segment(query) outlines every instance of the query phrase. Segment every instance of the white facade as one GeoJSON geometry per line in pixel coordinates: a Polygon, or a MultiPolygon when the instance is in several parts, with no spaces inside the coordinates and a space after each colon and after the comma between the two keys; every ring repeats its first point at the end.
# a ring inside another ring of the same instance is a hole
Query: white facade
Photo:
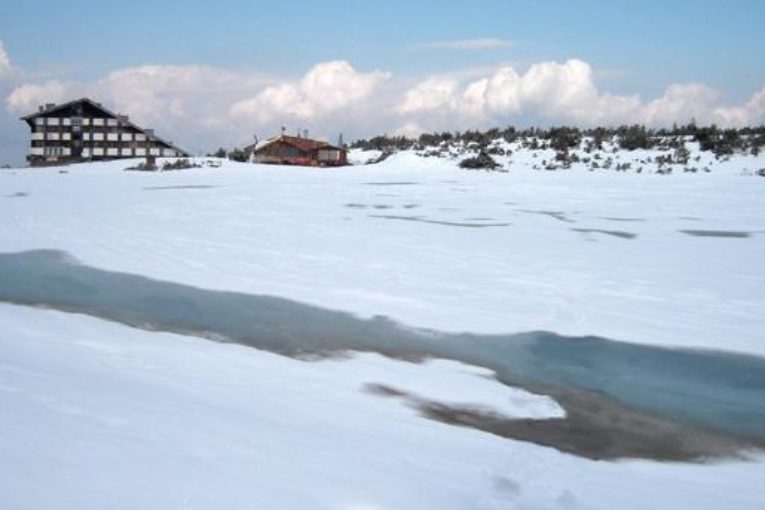
{"type": "Polygon", "coordinates": [[[102,108],[104,116],[98,117],[93,115],[100,115],[93,110],[86,118],[81,114],[88,111],[81,106],[53,110],[47,104],[43,113],[25,117],[32,130],[28,158],[33,165],[41,158],[51,161],[60,161],[66,158],[71,158],[73,154],[84,159],[145,157],[149,155],[157,156],[176,157],[182,152],[171,146],[166,142],[154,136],[152,132],[134,132],[141,130],[128,121],[128,117],[118,116],[102,108]]]}

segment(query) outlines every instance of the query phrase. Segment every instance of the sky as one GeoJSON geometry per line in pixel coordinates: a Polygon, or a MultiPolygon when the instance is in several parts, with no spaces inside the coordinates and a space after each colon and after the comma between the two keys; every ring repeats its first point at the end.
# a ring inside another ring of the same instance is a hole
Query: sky
{"type": "Polygon", "coordinates": [[[263,139],[285,126],[289,133],[301,128],[334,142],[341,131],[347,141],[380,133],[415,135],[422,131],[467,129],[509,125],[615,125],[634,122],[657,126],[693,121],[723,125],[762,124],[765,110],[765,2],[758,0],[584,0],[362,1],[358,0],[300,1],[220,0],[214,3],[173,0],[117,2],[86,0],[3,1],[0,11],[0,163],[21,164],[27,149],[28,128],[18,117],[35,110],[38,104],[88,96],[127,115],[195,154],[250,143],[255,135],[263,139]]]}

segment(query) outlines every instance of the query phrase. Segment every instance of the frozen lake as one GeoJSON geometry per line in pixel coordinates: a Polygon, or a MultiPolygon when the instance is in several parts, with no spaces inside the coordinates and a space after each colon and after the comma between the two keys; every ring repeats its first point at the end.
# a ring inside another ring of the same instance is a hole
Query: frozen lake
{"type": "Polygon", "coordinates": [[[12,419],[0,421],[0,490],[8,507],[118,508],[248,507],[277,508],[631,508],[759,508],[765,462],[755,448],[763,443],[763,357],[765,353],[765,221],[762,212],[762,178],[741,173],[747,165],[765,166],[764,155],[721,162],[712,173],[660,175],[586,171],[534,172],[529,166],[539,159],[515,151],[510,173],[462,172],[453,161],[401,153],[378,165],[326,170],[235,164],[177,172],[122,172],[128,161],[0,172],[0,405],[12,419]],[[93,495],[93,479],[109,490],[93,495]]]}
{"type": "MultiPolygon", "coordinates": [[[[205,289],[128,274],[102,270],[82,265],[65,253],[50,250],[0,254],[0,301],[86,314],[145,329],[180,333],[242,344],[294,357],[329,356],[350,350],[374,352],[397,358],[414,359],[429,357],[452,359],[496,370],[499,380],[554,394],[567,390],[579,390],[609,397],[623,405],[665,419],[761,444],[765,443],[765,358],[704,350],[674,349],[622,343],[594,337],[566,338],[551,332],[531,332],[500,335],[457,334],[407,328],[383,318],[365,319],[280,298],[205,289]]],[[[612,456],[636,454],[631,449],[612,456]]]]}

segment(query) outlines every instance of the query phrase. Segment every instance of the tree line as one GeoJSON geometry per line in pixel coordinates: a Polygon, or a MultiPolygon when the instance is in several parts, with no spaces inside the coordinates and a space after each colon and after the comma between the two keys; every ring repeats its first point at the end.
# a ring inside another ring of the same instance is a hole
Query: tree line
{"type": "Polygon", "coordinates": [[[483,131],[476,130],[424,133],[415,138],[382,135],[356,141],[351,144],[352,148],[390,152],[409,149],[420,150],[454,144],[475,145],[481,151],[486,151],[494,141],[500,139],[510,143],[520,141],[525,148],[533,149],[548,148],[561,152],[582,148],[587,152],[603,149],[604,144],[611,143],[623,150],[654,149],[676,150],[683,147],[686,142],[697,142],[702,151],[712,151],[718,158],[738,152],[758,155],[765,145],[765,126],[737,128],[721,128],[715,125],[697,126],[694,122],[686,125],[655,129],[640,125],[629,125],[614,127],[581,128],[562,126],[558,127],[518,129],[512,126],[503,129],[494,128],[483,131]]]}

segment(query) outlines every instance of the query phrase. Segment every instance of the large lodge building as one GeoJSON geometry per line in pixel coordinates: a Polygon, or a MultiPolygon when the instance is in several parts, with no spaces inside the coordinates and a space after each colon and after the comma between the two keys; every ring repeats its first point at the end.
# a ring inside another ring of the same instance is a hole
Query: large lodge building
{"type": "Polygon", "coordinates": [[[127,116],[116,114],[96,102],[84,98],[59,105],[49,104],[39,107],[38,112],[23,117],[31,129],[31,144],[27,159],[30,165],[36,166],[84,161],[140,157],[188,157],[186,152],[154,134],[153,130],[143,129],[132,123],[127,116]]]}

